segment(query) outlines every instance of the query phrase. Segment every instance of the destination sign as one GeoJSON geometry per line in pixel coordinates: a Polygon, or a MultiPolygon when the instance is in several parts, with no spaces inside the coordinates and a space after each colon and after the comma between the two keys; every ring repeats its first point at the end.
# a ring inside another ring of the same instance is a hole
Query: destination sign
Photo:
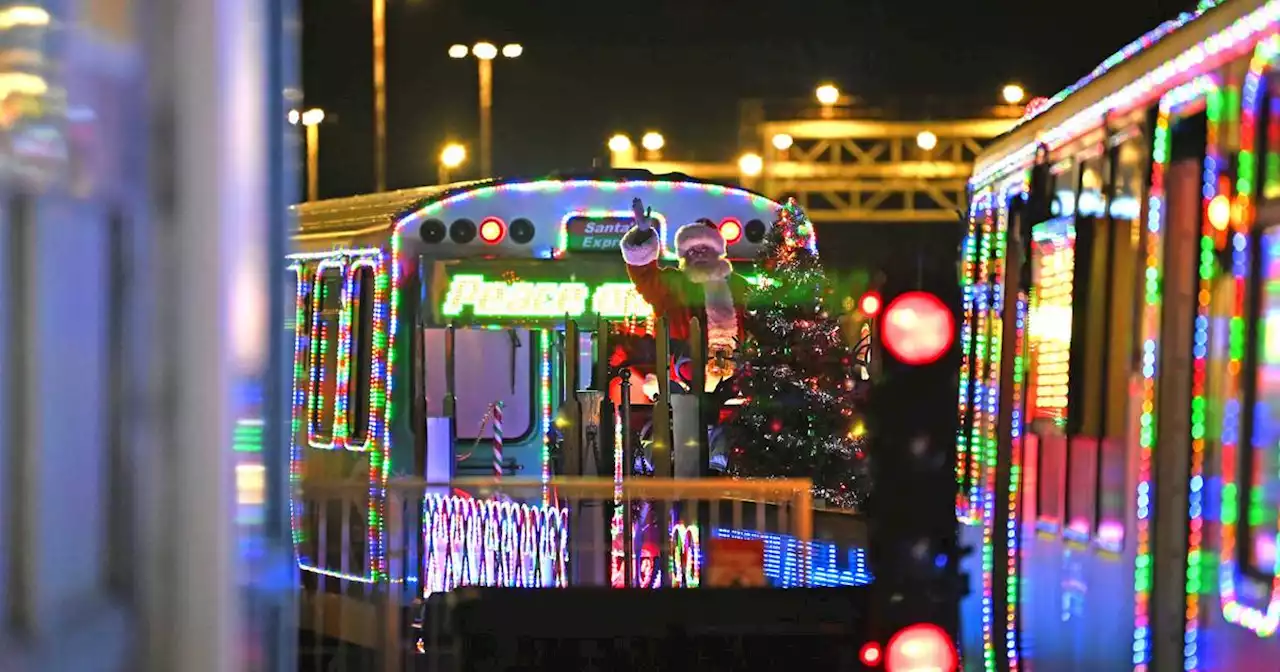
{"type": "Polygon", "coordinates": [[[652,309],[628,282],[608,282],[595,284],[573,281],[518,281],[488,280],[480,274],[458,274],[450,279],[449,288],[442,307],[442,315],[449,317],[458,316],[469,309],[476,318],[539,319],[578,318],[590,312],[605,318],[646,318],[652,314],[652,309]]]}
{"type": "MultiPolygon", "coordinates": [[[[566,249],[570,251],[585,252],[615,252],[619,250],[621,238],[633,227],[634,220],[632,214],[619,211],[611,211],[600,214],[589,213],[572,215],[565,220],[564,224],[566,249]]],[[[650,224],[660,234],[663,230],[663,222],[657,217],[650,217],[650,224]]]]}

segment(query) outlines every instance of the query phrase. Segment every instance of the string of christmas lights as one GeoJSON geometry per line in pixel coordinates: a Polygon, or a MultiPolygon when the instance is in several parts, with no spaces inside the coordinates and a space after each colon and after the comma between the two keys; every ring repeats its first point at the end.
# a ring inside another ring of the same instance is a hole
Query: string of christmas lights
{"type": "MultiPolygon", "coordinates": [[[[1150,604],[1153,564],[1151,535],[1152,467],[1157,441],[1156,373],[1160,347],[1160,327],[1162,306],[1165,182],[1172,146],[1171,122],[1188,107],[1207,98],[1210,137],[1215,138],[1221,102],[1216,81],[1209,76],[1201,76],[1171,91],[1161,99],[1154,137],[1152,179],[1148,208],[1148,228],[1143,317],[1143,400],[1139,439],[1139,476],[1137,496],[1137,557],[1135,564],[1134,668],[1136,672],[1146,672],[1151,653],[1150,604]]],[[[1189,484],[1189,525],[1184,670],[1198,669],[1197,647],[1199,615],[1198,600],[1201,544],[1204,431],[1204,368],[1207,338],[1207,316],[1209,293],[1202,290],[1197,314],[1193,371],[1192,432],[1192,480],[1189,484]]],[[[1205,159],[1205,205],[1217,189],[1216,149],[1210,146],[1205,159]]],[[[1203,287],[1205,267],[1203,257],[1200,269],[1203,287]]]]}
{"type": "MultiPolygon", "coordinates": [[[[1246,348],[1261,348],[1247,338],[1246,320],[1251,318],[1245,309],[1251,254],[1264,254],[1268,262],[1262,266],[1265,279],[1272,278],[1271,250],[1252,250],[1248,232],[1256,220],[1251,200],[1257,185],[1258,163],[1261,153],[1257,147],[1258,121],[1265,85],[1265,76],[1276,67],[1276,59],[1280,52],[1280,35],[1273,35],[1257,45],[1244,83],[1236,191],[1231,223],[1231,271],[1234,279],[1229,352],[1221,444],[1220,561],[1218,572],[1219,597],[1224,618],[1229,622],[1249,629],[1261,637],[1273,637],[1280,625],[1280,572],[1274,572],[1263,609],[1244,603],[1238,585],[1251,580],[1241,569],[1236,546],[1239,533],[1240,489],[1237,456],[1240,450],[1275,451],[1274,447],[1261,441],[1261,422],[1254,420],[1252,436],[1241,436],[1243,405],[1240,377],[1246,348]]],[[[1250,501],[1250,516],[1265,503],[1250,501]]],[[[1263,413],[1262,404],[1256,404],[1253,413],[1263,413]]],[[[1256,479],[1252,485],[1256,490],[1264,487],[1256,479]]],[[[1280,546],[1279,530],[1275,542],[1280,546]]],[[[1275,245],[1264,239],[1263,245],[1275,245]]]]}
{"type": "Polygon", "coordinates": [[[370,464],[370,489],[368,502],[366,571],[362,574],[348,574],[317,566],[305,551],[306,535],[298,503],[291,501],[293,534],[301,568],[353,581],[372,582],[385,575],[385,559],[382,555],[385,484],[390,465],[384,451],[389,443],[391,339],[396,329],[395,284],[388,276],[388,253],[375,247],[318,253],[297,254],[288,257],[299,282],[295,293],[293,409],[293,437],[297,437],[305,425],[306,441],[301,445],[295,440],[291,446],[290,479],[296,489],[300,484],[304,448],[331,450],[340,449],[368,452],[370,464]],[[364,444],[351,443],[349,416],[350,363],[354,348],[350,331],[356,310],[355,279],[361,268],[371,268],[374,280],[372,326],[365,337],[372,338],[369,395],[369,424],[364,444]],[[343,279],[338,311],[338,334],[330,334],[319,317],[326,299],[324,281],[326,273],[336,270],[343,279]],[[326,428],[321,427],[322,411],[329,402],[323,395],[323,381],[327,375],[335,375],[333,425],[324,439],[326,428]],[[335,371],[325,371],[330,347],[337,349],[335,371]]]}
{"type": "MultiPolygon", "coordinates": [[[[423,220],[439,213],[445,209],[475,199],[486,199],[509,194],[528,194],[569,191],[577,189],[605,192],[624,192],[631,189],[653,189],[656,183],[651,181],[562,180],[552,179],[528,182],[514,182],[483,186],[451,195],[425,204],[415,212],[402,218],[397,225],[394,238],[399,238],[407,227],[418,227],[423,220]]],[[[699,191],[744,201],[754,210],[763,210],[778,207],[775,202],[761,195],[739,188],[713,184],[677,181],[663,182],[656,185],[661,190],[676,192],[687,191],[699,191]]],[[[567,219],[562,221],[555,248],[549,252],[552,258],[561,257],[567,249],[567,219]]],[[[816,238],[812,244],[816,251],[816,238]]]]}
{"type": "Polygon", "coordinates": [[[563,508],[535,506],[506,501],[432,495],[424,499],[422,512],[423,574],[421,581],[423,597],[465,586],[538,587],[565,587],[568,556],[568,510],[563,508]]]}
{"type": "Polygon", "coordinates": [[[1093,128],[1100,127],[1109,115],[1122,115],[1160,96],[1169,85],[1215,68],[1227,60],[1237,56],[1280,20],[1280,0],[1272,0],[1262,7],[1240,18],[1227,27],[1133,80],[1123,88],[1105,97],[1057,125],[1044,131],[1038,138],[1007,154],[998,160],[978,167],[971,182],[976,185],[983,185],[1031,163],[1041,144],[1053,149],[1093,128]]]}
{"type": "Polygon", "coordinates": [[[976,264],[979,214],[990,207],[991,188],[983,188],[974,195],[967,227],[967,232],[962,244],[963,274],[962,286],[964,319],[961,328],[961,342],[962,357],[959,373],[959,402],[958,415],[962,420],[957,431],[956,444],[956,465],[957,494],[956,513],[959,520],[973,522],[969,491],[966,487],[970,454],[969,435],[964,421],[970,419],[971,401],[976,391],[970,386],[976,384],[974,372],[976,360],[971,351],[974,338],[974,326],[977,307],[977,287],[973,275],[976,264]]]}

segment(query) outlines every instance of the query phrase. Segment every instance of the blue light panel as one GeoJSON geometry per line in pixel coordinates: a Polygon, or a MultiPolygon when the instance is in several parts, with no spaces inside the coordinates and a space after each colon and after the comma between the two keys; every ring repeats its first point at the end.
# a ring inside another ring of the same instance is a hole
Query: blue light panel
{"type": "MultiPolygon", "coordinates": [[[[809,541],[811,564],[807,585],[811,587],[846,587],[868,585],[873,579],[867,565],[865,549],[851,548],[841,551],[835,543],[824,541],[809,541]]],[[[800,585],[799,556],[799,541],[792,536],[779,534],[719,528],[713,531],[713,537],[746,540],[762,540],[764,544],[764,575],[775,587],[796,587],[800,585]]]]}

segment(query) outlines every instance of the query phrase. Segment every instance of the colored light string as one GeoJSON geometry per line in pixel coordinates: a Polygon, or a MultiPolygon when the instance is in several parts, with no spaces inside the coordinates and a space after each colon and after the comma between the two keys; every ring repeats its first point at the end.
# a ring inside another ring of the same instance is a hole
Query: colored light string
{"type": "MultiPolygon", "coordinates": [[[[396,227],[396,237],[400,236],[407,226],[415,225],[448,207],[474,199],[484,199],[507,194],[531,194],[566,191],[577,189],[612,192],[633,189],[656,189],[662,191],[701,191],[714,195],[735,198],[748,202],[752,208],[764,212],[774,212],[782,205],[765,197],[740,188],[705,183],[678,181],[651,181],[563,180],[550,179],[528,182],[512,182],[487,185],[452,194],[444,198],[425,203],[409,214],[401,218],[396,227]]],[[[560,257],[567,249],[567,231],[562,222],[555,249],[550,253],[554,257],[560,257]]],[[[816,251],[816,235],[810,244],[816,251]]]]}
{"type": "Polygon", "coordinates": [[[390,263],[397,253],[394,241],[391,254],[376,248],[290,255],[289,260],[300,281],[295,296],[295,329],[293,420],[295,438],[305,424],[306,442],[300,446],[295,440],[291,448],[290,476],[295,487],[300,486],[304,448],[362,450],[370,455],[366,571],[363,575],[338,572],[316,565],[303,548],[306,537],[299,508],[291,501],[293,531],[301,569],[355,581],[372,582],[387,576],[384,553],[385,485],[391,463],[385,452],[390,440],[392,365],[394,358],[394,336],[397,330],[398,264],[390,263]],[[351,442],[349,416],[350,359],[354,350],[350,330],[356,308],[354,280],[362,267],[372,269],[374,285],[371,329],[365,337],[372,339],[369,396],[369,423],[365,443],[357,445],[351,442]],[[337,270],[343,278],[339,307],[338,334],[330,335],[319,318],[325,301],[324,277],[329,270],[337,270]],[[321,438],[320,412],[325,406],[322,383],[325,375],[335,375],[333,428],[327,440],[321,438]],[[338,348],[334,373],[324,371],[329,347],[338,348]],[[303,281],[308,277],[315,278],[311,284],[303,281]],[[312,319],[308,325],[308,305],[312,319]]]}
{"type": "Polygon", "coordinates": [[[1229,186],[1219,184],[1219,171],[1225,166],[1219,150],[1219,135],[1222,122],[1224,92],[1213,78],[1203,75],[1187,85],[1199,96],[1204,98],[1207,122],[1206,151],[1203,168],[1202,206],[1204,210],[1198,260],[1199,286],[1196,318],[1193,334],[1193,367],[1191,419],[1191,460],[1188,488],[1188,544],[1186,560],[1186,604],[1184,634],[1184,671],[1199,670],[1200,595],[1202,591],[1204,524],[1204,468],[1206,444],[1208,402],[1206,384],[1212,286],[1215,273],[1215,230],[1208,213],[1211,203],[1221,190],[1229,191],[1229,186]]]}
{"type": "Polygon", "coordinates": [[[968,502],[969,520],[973,523],[980,523],[984,518],[984,507],[982,473],[986,449],[987,411],[985,403],[988,391],[990,359],[990,327],[992,300],[992,279],[990,273],[995,204],[988,201],[987,206],[983,212],[978,257],[978,280],[974,287],[974,364],[970,373],[973,388],[970,396],[971,422],[968,456],[969,478],[968,502]]]}
{"type": "MultiPolygon", "coordinates": [[[[294,361],[292,381],[292,396],[290,434],[290,493],[300,493],[301,479],[302,445],[297,439],[306,420],[308,374],[303,365],[303,357],[307,343],[306,316],[306,298],[311,290],[309,282],[300,263],[294,262],[288,268],[295,276],[295,313],[293,322],[294,344],[294,361]]],[[[301,545],[305,538],[300,518],[301,512],[295,497],[290,496],[290,513],[293,542],[301,557],[301,545]]]]}
{"type": "Polygon", "coordinates": [[[466,586],[535,587],[560,587],[566,585],[566,569],[568,561],[568,511],[562,508],[533,506],[507,501],[431,495],[423,500],[423,562],[422,593],[424,597],[466,586]]]}
{"type": "MultiPolygon", "coordinates": [[[[543,485],[542,494],[542,502],[545,507],[551,503],[549,484],[551,477],[551,462],[552,396],[551,333],[548,329],[540,329],[539,334],[539,348],[541,357],[539,375],[539,399],[541,407],[541,432],[542,436],[540,458],[540,472],[543,485]]],[[[562,386],[577,385],[577,381],[563,381],[562,386]]]]}
{"type": "Polygon", "coordinates": [[[986,670],[995,670],[997,666],[994,637],[995,615],[994,575],[995,553],[996,476],[999,459],[999,417],[998,413],[1001,384],[1003,337],[1003,311],[1007,278],[1006,257],[1006,240],[1009,221],[1009,200],[1021,180],[1008,182],[999,189],[994,208],[997,212],[993,226],[986,227],[984,238],[992,240],[983,253],[990,255],[991,269],[982,271],[982,277],[990,278],[984,321],[988,322],[986,333],[985,407],[982,418],[980,439],[981,451],[981,494],[983,593],[982,605],[984,664],[986,670]]]}
{"type": "MultiPolygon", "coordinates": [[[[308,350],[310,375],[307,430],[308,446],[317,449],[335,449],[340,441],[334,431],[336,427],[331,426],[327,440],[321,438],[322,434],[323,411],[328,405],[324,393],[324,385],[329,375],[339,376],[338,370],[328,371],[325,365],[330,348],[336,348],[336,334],[331,334],[330,329],[321,317],[330,289],[324,278],[329,270],[340,271],[345,263],[342,259],[327,259],[320,262],[314,269],[313,291],[311,296],[312,310],[311,332],[308,350]]],[[[341,290],[339,295],[340,315],[344,317],[348,297],[341,290]]],[[[345,395],[338,395],[335,387],[333,404],[341,404],[345,395]]],[[[335,406],[335,418],[338,411],[335,406]]]]}
{"type": "MultiPolygon", "coordinates": [[[[1247,340],[1245,303],[1248,291],[1250,254],[1264,254],[1266,250],[1251,251],[1248,232],[1254,222],[1251,198],[1257,186],[1258,162],[1262,153],[1257,146],[1258,122],[1267,71],[1271,70],[1280,51],[1280,35],[1273,35],[1257,45],[1244,83],[1237,182],[1233,218],[1234,230],[1230,233],[1233,285],[1232,315],[1229,331],[1229,362],[1222,437],[1221,488],[1221,554],[1218,572],[1219,595],[1223,616],[1229,622],[1251,630],[1260,637],[1272,637],[1280,626],[1280,572],[1274,572],[1264,610],[1245,604],[1239,595],[1238,583],[1248,580],[1241,570],[1236,547],[1239,531],[1240,494],[1237,457],[1243,439],[1249,442],[1243,448],[1249,450],[1274,450],[1259,440],[1259,421],[1253,423],[1253,436],[1241,436],[1243,404],[1240,377],[1246,348],[1259,346],[1247,340]]],[[[1257,403],[1252,412],[1262,412],[1257,403]]],[[[1280,530],[1276,541],[1280,545],[1280,530]]]]}
{"type": "Polygon", "coordinates": [[[971,183],[981,185],[1018,167],[1030,164],[1042,143],[1052,149],[1102,124],[1109,115],[1125,113],[1159,96],[1169,85],[1196,73],[1205,72],[1236,56],[1280,19],[1280,0],[1272,1],[1233,22],[1227,27],[1192,46],[1180,54],[1132,80],[1130,84],[1106,96],[1055,126],[1046,130],[1034,140],[1014,149],[993,162],[978,165],[971,183]]]}
{"type": "Polygon", "coordinates": [[[745,540],[761,540],[764,544],[764,576],[774,588],[803,587],[852,587],[869,585],[873,579],[869,569],[865,548],[842,548],[831,542],[815,540],[809,542],[806,549],[795,536],[774,533],[724,528],[712,530],[712,537],[745,540]],[[809,567],[802,567],[805,557],[809,558],[809,567]]]}
{"type": "Polygon", "coordinates": [[[1006,612],[1005,635],[1007,669],[1011,672],[1019,670],[1019,655],[1017,643],[1017,630],[1020,590],[1018,563],[1020,551],[1020,519],[1018,503],[1021,490],[1021,478],[1024,431],[1022,410],[1026,379],[1025,354],[1028,299],[1026,292],[1020,292],[1016,302],[1015,343],[1011,421],[1011,446],[1006,529],[1006,612]]]}
{"type": "Polygon", "coordinates": [[[971,402],[974,392],[970,387],[974,384],[976,359],[972,350],[977,291],[976,280],[973,275],[976,262],[979,213],[988,208],[991,195],[990,189],[983,189],[975,195],[971,209],[966,235],[963,241],[963,285],[962,290],[964,318],[961,329],[961,339],[962,357],[959,374],[959,402],[958,415],[962,420],[957,432],[955,465],[957,486],[956,505],[957,519],[970,521],[972,509],[966,488],[970,448],[968,432],[964,420],[970,420],[971,402]]]}
{"type": "Polygon", "coordinates": [[[1198,18],[1205,12],[1220,4],[1223,0],[1201,1],[1194,12],[1184,12],[1175,18],[1164,22],[1108,57],[1086,76],[1049,98],[1022,120],[1024,122],[1041,114],[1124,62],[1151,47],[1170,34],[1198,18]]]}
{"type": "MultiPolygon", "coordinates": [[[[1154,133],[1152,183],[1149,196],[1147,248],[1143,314],[1143,400],[1139,431],[1139,475],[1137,491],[1137,554],[1135,566],[1134,670],[1145,672],[1149,668],[1151,648],[1150,610],[1153,564],[1151,539],[1152,467],[1157,437],[1156,376],[1158,365],[1162,305],[1164,220],[1167,205],[1165,181],[1172,148],[1171,121],[1187,106],[1201,99],[1206,99],[1210,139],[1216,139],[1221,99],[1217,84],[1211,77],[1201,76],[1167,93],[1161,100],[1154,133]]],[[[1201,547],[1204,428],[1204,358],[1207,353],[1207,293],[1204,289],[1204,245],[1202,240],[1200,305],[1198,309],[1193,344],[1192,461],[1188,497],[1189,534],[1187,553],[1186,619],[1184,629],[1184,670],[1198,669],[1199,567],[1201,547]]],[[[1211,142],[1204,163],[1204,208],[1217,190],[1217,153],[1211,142]]]]}

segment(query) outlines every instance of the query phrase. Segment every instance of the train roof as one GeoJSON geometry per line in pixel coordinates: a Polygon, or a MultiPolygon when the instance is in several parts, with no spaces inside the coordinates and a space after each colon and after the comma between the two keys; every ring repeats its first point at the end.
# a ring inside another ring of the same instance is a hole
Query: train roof
{"type": "Polygon", "coordinates": [[[976,160],[973,182],[983,183],[1032,157],[1036,143],[1042,142],[1045,135],[1083,116],[1095,118],[1099,124],[1111,108],[1131,97],[1130,103],[1161,94],[1171,86],[1190,76],[1186,71],[1203,62],[1213,60],[1231,51],[1241,42],[1258,36],[1280,17],[1280,0],[1218,0],[1201,2],[1196,11],[1184,13],[1162,24],[1106,59],[1088,75],[1051,98],[1048,104],[993,141],[976,160]]]}
{"type": "Polygon", "coordinates": [[[295,205],[290,208],[297,218],[296,233],[306,234],[368,229],[385,225],[389,229],[396,221],[430,204],[460,194],[487,187],[551,180],[561,181],[646,182],[694,183],[721,186],[764,198],[762,195],[739,186],[698,179],[679,173],[654,174],[643,169],[609,169],[605,170],[574,172],[559,172],[533,177],[511,177],[471,181],[330,199],[295,205]]]}

